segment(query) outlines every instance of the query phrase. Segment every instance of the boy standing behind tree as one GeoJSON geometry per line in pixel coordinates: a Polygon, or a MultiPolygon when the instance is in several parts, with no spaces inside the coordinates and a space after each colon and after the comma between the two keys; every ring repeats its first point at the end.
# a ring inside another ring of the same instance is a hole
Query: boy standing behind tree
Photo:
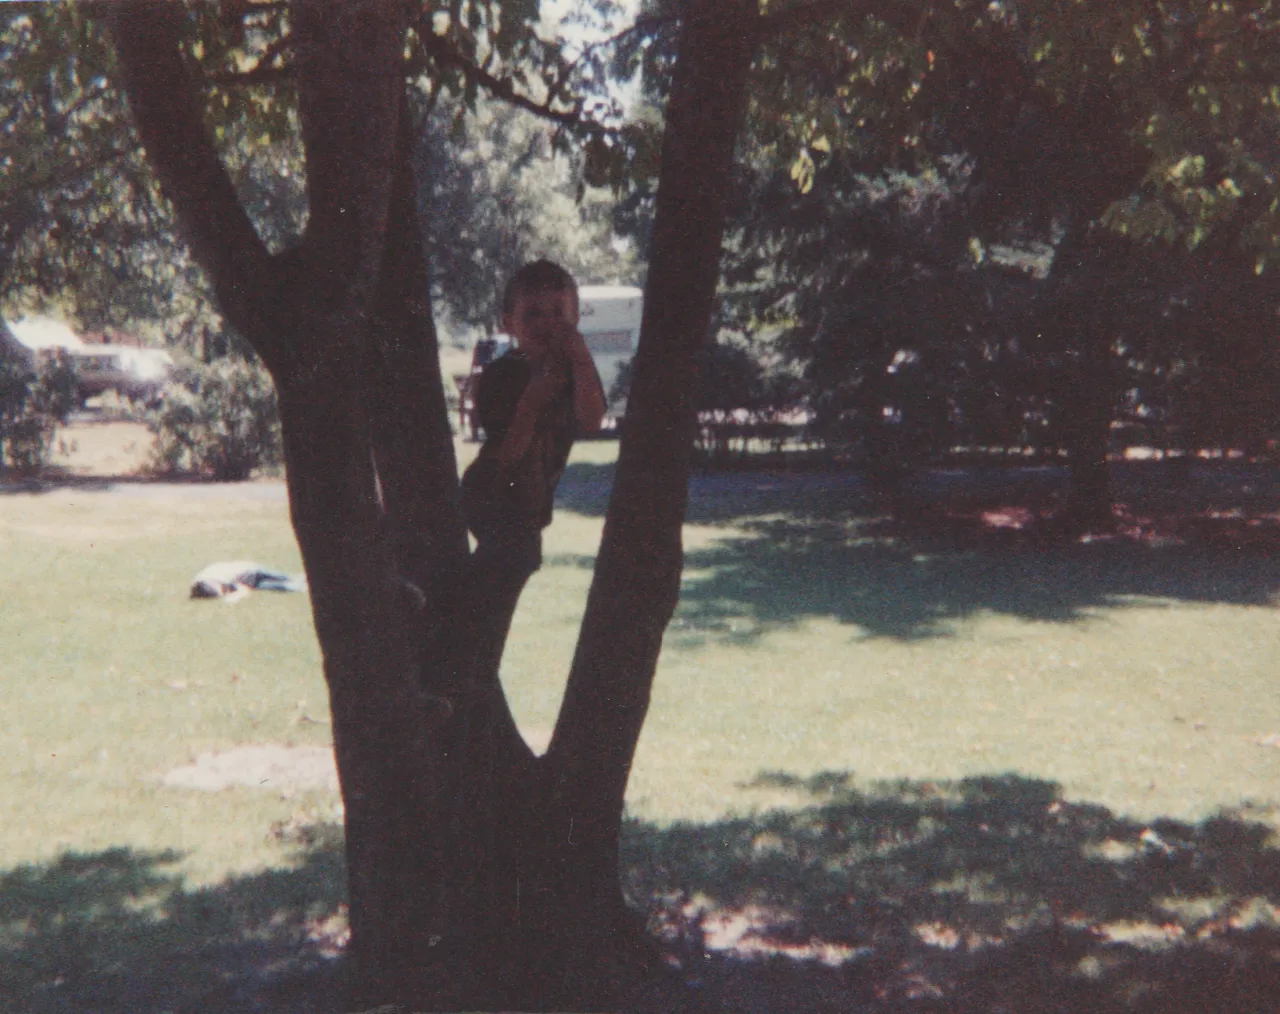
{"type": "Polygon", "coordinates": [[[544,259],[525,265],[511,278],[504,293],[503,326],[516,348],[486,366],[479,379],[476,407],[486,438],[478,456],[464,474],[462,483],[464,510],[469,528],[477,539],[462,621],[453,634],[472,645],[479,684],[456,672],[441,690],[444,698],[457,696],[456,689],[492,686],[509,623],[524,584],[541,565],[541,532],[552,520],[553,497],[576,435],[599,430],[606,408],[602,384],[578,327],[579,305],[576,283],[564,269],[544,259]],[[497,619],[497,629],[486,630],[497,619]]]}
{"type": "Polygon", "coordinates": [[[488,365],[480,377],[476,405],[486,442],[463,478],[464,504],[469,527],[477,538],[477,555],[501,554],[513,570],[525,569],[525,578],[541,564],[541,529],[551,522],[554,490],[564,470],[575,436],[599,430],[606,409],[603,388],[584,340],[578,331],[579,309],[577,288],[570,274],[550,261],[539,260],[522,267],[510,281],[504,295],[503,326],[516,348],[488,365]]]}

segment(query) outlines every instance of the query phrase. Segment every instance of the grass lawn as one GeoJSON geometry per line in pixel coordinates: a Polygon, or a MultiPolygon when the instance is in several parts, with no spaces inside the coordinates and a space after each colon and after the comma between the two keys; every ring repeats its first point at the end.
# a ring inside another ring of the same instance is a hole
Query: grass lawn
{"type": "MultiPolygon", "coordinates": [[[[834,477],[696,477],[686,535],[687,568],[681,605],[667,638],[630,788],[636,856],[679,855],[694,865],[743,836],[749,861],[801,832],[772,824],[765,811],[840,801],[861,826],[878,828],[887,785],[915,828],[959,807],[988,806],[964,785],[1019,785],[1018,808],[1108,815],[1083,836],[1088,847],[1136,848],[1138,834],[1162,819],[1198,824],[1225,814],[1271,829],[1280,813],[1280,696],[1275,692],[1280,576],[1269,553],[1138,544],[958,547],[877,537],[866,493],[834,477]]],[[[0,944],[31,923],[21,905],[77,878],[74,855],[94,856],[93,876],[156,876],[190,900],[206,888],[233,892],[222,917],[251,909],[275,870],[298,869],[320,912],[340,890],[337,865],[320,866],[287,828],[333,819],[332,793],[231,788],[212,793],[167,787],[160,778],[204,752],[250,743],[327,744],[327,701],[305,596],[260,593],[232,606],[186,598],[191,576],[214,560],[251,559],[285,570],[301,569],[284,502],[270,483],[223,489],[129,485],[0,495],[0,714],[0,755],[5,787],[0,810],[0,944]]],[[[579,444],[545,546],[546,564],[530,583],[516,617],[503,672],[516,716],[533,741],[545,737],[555,716],[587,591],[616,444],[579,444]]],[[[30,991],[62,967],[47,955],[18,974],[6,966],[0,945],[0,972],[30,991]]],[[[643,890],[668,891],[672,885],[643,870],[631,878],[643,890]]],[[[172,925],[199,925],[190,903],[168,912],[172,925]]],[[[702,893],[714,895],[716,878],[704,875],[702,893]]],[[[1275,854],[1261,838],[1250,856],[1275,854]]]]}
{"type": "Polygon", "coordinates": [[[0,683],[0,756],[4,756],[6,790],[0,822],[0,865],[47,858],[67,848],[90,851],[114,845],[181,851],[190,874],[205,881],[279,860],[266,840],[270,822],[288,816],[296,802],[245,789],[209,794],[178,791],[160,785],[161,775],[205,751],[244,742],[328,743],[328,727],[301,720],[303,715],[327,717],[327,699],[305,596],[263,594],[233,606],[190,600],[185,596],[195,572],[216,559],[253,559],[291,570],[301,568],[283,501],[203,500],[181,486],[170,496],[154,496],[149,486],[113,492],[64,489],[42,495],[0,496],[0,555],[5,560],[0,615],[5,677],[0,683]]]}
{"type": "MultiPolygon", "coordinates": [[[[1194,821],[1248,803],[1265,808],[1280,804],[1280,750],[1253,741],[1280,731],[1280,695],[1273,690],[1280,651],[1280,572],[1269,555],[1124,545],[1070,546],[1056,551],[977,549],[950,552],[886,544],[859,532],[856,497],[815,477],[694,477],[683,599],[667,637],[628,800],[635,815],[660,821],[709,819],[771,803],[758,789],[743,789],[764,770],[808,776],[824,770],[851,772],[859,779],[948,779],[1010,772],[1060,783],[1068,797],[1096,802],[1140,820],[1163,815],[1194,821]]],[[[603,495],[567,494],[583,513],[561,510],[546,539],[547,566],[531,582],[517,617],[504,671],[518,717],[540,728],[553,720],[561,684],[549,676],[566,671],[600,529],[603,495]]],[[[601,483],[610,445],[583,446],[570,480],[601,483]]]]}

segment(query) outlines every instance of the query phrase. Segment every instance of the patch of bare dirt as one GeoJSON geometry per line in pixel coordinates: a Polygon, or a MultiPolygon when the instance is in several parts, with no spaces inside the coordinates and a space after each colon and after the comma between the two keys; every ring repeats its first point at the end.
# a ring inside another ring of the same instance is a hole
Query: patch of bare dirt
{"type": "Polygon", "coordinates": [[[106,422],[79,420],[60,428],[56,436],[50,462],[52,467],[69,475],[87,477],[117,477],[138,475],[146,470],[152,459],[154,437],[142,423],[123,421],[106,422]]]}
{"type": "MultiPolygon", "coordinates": [[[[205,791],[219,791],[232,786],[242,786],[282,792],[313,789],[339,791],[338,777],[332,748],[325,746],[288,746],[277,744],[249,744],[223,751],[202,753],[192,763],[174,768],[162,777],[163,784],[173,787],[205,791]]],[[[544,727],[535,727],[524,731],[525,739],[536,753],[544,753],[549,743],[552,730],[544,727]]]]}
{"type": "Polygon", "coordinates": [[[332,747],[317,746],[284,746],[276,744],[241,745],[226,751],[203,753],[191,764],[174,768],[163,776],[163,783],[168,786],[206,791],[218,791],[235,785],[279,791],[310,789],[338,790],[338,780],[332,747]]]}

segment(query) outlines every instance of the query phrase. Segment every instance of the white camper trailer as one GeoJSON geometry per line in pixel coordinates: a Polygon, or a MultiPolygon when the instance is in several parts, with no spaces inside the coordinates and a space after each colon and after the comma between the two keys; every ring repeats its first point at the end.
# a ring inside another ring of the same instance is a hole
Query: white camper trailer
{"type": "MultiPolygon", "coordinates": [[[[622,365],[634,357],[640,332],[643,293],[640,288],[621,286],[584,286],[579,289],[580,311],[580,329],[600,375],[606,394],[610,391],[622,365]]],[[[621,415],[625,406],[625,400],[609,405],[609,417],[615,418],[621,415]]]]}

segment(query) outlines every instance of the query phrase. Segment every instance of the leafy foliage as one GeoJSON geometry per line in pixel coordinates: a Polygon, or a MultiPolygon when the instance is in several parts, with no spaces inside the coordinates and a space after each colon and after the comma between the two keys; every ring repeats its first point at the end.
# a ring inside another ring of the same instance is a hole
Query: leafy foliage
{"type": "Polygon", "coordinates": [[[0,462],[20,472],[33,472],[43,466],[48,458],[57,426],[64,423],[77,403],[75,372],[70,362],[63,358],[56,358],[43,363],[34,372],[12,359],[0,356],[0,462]]]}
{"type": "MultiPolygon", "coordinates": [[[[635,268],[611,246],[606,196],[583,185],[605,151],[619,150],[611,132],[621,113],[605,84],[610,47],[545,40],[538,4],[422,4],[410,33],[404,73],[412,86],[422,130],[416,164],[424,193],[424,221],[431,233],[436,296],[448,320],[466,327],[496,325],[495,292],[519,260],[552,255],[586,281],[633,281],[635,268]],[[484,99],[486,92],[503,100],[501,107],[484,99]]],[[[0,297],[29,308],[53,302],[92,329],[152,321],[168,342],[198,353],[202,334],[225,332],[207,280],[189,256],[140,150],[115,79],[115,56],[93,7],[55,4],[19,7],[0,22],[0,122],[5,126],[7,155],[0,165],[0,297]]],[[[282,4],[246,2],[188,4],[187,56],[202,68],[208,85],[207,117],[242,204],[269,250],[275,253],[297,244],[307,219],[306,179],[292,71],[296,58],[288,13],[282,4]]],[[[581,30],[605,31],[619,10],[607,3],[575,15],[581,30]]],[[[653,137],[626,131],[631,149],[653,137]]]]}
{"type": "MultiPolygon", "coordinates": [[[[1278,236],[1275,218],[1280,110],[1272,93],[1280,20],[1272,3],[1124,5],[1107,9],[1025,0],[992,4],[920,2],[862,11],[801,4],[770,5],[771,31],[753,80],[737,222],[726,270],[730,317],[738,329],[773,341],[802,373],[818,430],[830,443],[870,461],[921,462],[960,446],[1104,453],[1109,440],[1156,436],[1156,446],[1201,446],[1200,441],[1264,444],[1260,430],[1274,416],[1251,395],[1238,411],[1228,391],[1251,375],[1272,377],[1267,356],[1247,351],[1280,300],[1267,263],[1278,236]],[[1230,299],[1239,300],[1238,322],[1221,326],[1230,299]],[[1214,281],[1227,278],[1231,299],[1214,298],[1214,281]]],[[[643,207],[638,187],[628,211],[643,207]]]]}
{"type": "Polygon", "coordinates": [[[157,297],[168,280],[170,259],[157,250],[149,273],[135,256],[141,239],[173,246],[158,226],[166,220],[136,140],[129,127],[122,96],[110,85],[111,52],[101,27],[72,4],[17,5],[0,20],[0,123],[5,135],[5,154],[0,160],[0,291],[26,290],[35,297],[49,299],[74,286],[81,314],[97,325],[122,322],[111,310],[135,307],[157,297]]]}
{"type": "Polygon", "coordinates": [[[453,104],[441,101],[425,120],[414,162],[420,185],[419,202],[433,266],[433,297],[450,325],[495,330],[499,325],[501,287],[521,264],[543,256],[563,264],[581,283],[633,281],[636,272],[632,255],[613,246],[608,197],[596,190],[577,199],[570,160],[556,155],[552,131],[528,114],[481,101],[471,119],[458,120],[453,104]]]}
{"type": "Polygon", "coordinates": [[[281,435],[274,388],[265,368],[245,360],[227,357],[210,364],[190,367],[181,384],[170,389],[161,407],[150,415],[147,426],[156,435],[156,464],[165,472],[190,471],[209,475],[220,481],[246,480],[258,468],[280,464],[282,456],[281,435]]]}

